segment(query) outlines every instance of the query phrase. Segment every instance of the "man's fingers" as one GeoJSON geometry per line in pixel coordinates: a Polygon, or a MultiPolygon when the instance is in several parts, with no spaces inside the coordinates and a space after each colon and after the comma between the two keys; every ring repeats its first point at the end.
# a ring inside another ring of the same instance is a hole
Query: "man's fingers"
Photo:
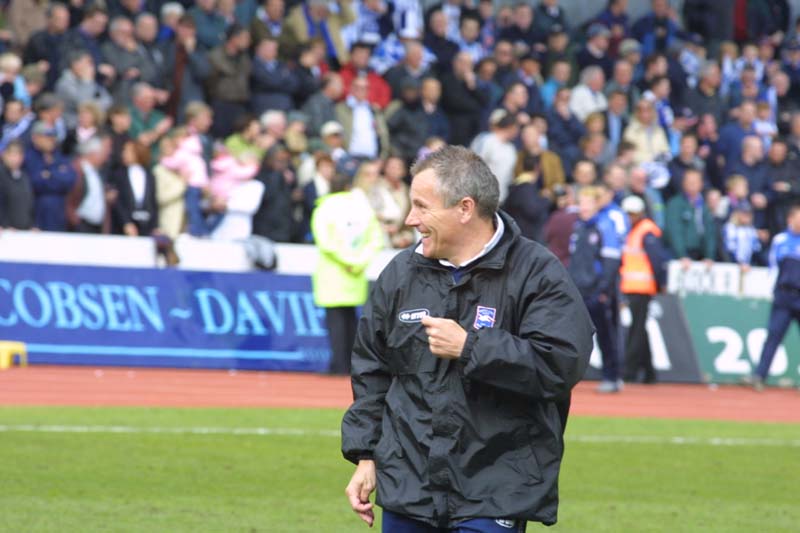
{"type": "Polygon", "coordinates": [[[359,494],[359,498],[361,502],[369,502],[369,496],[374,488],[367,483],[363,483],[360,490],[359,494]]]}
{"type": "Polygon", "coordinates": [[[357,512],[358,516],[364,521],[365,521],[371,528],[374,522],[374,513],[371,509],[367,511],[361,512],[357,512]]]}

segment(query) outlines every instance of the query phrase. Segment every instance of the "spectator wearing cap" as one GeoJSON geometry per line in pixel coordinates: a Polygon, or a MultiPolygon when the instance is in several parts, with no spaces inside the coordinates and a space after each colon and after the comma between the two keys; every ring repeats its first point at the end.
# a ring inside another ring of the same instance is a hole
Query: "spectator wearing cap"
{"type": "Polygon", "coordinates": [[[226,38],[226,30],[227,24],[225,18],[217,10],[217,0],[197,0],[194,7],[190,8],[187,13],[194,20],[196,31],[197,41],[200,47],[203,51],[207,52],[223,44],[226,38]]]}
{"type": "Polygon", "coordinates": [[[112,185],[107,176],[103,176],[103,169],[110,154],[108,148],[100,137],[93,137],[77,145],[78,157],[72,162],[76,178],[67,198],[66,209],[67,219],[71,230],[79,233],[108,234],[111,230],[111,207],[116,198],[116,193],[110,190],[112,185]]]}
{"type": "MultiPolygon", "coordinates": [[[[34,103],[34,111],[36,116],[36,120],[41,121],[54,129],[59,145],[64,142],[69,132],[64,119],[64,101],[57,94],[51,93],[43,93],[38,97],[34,103]]],[[[25,142],[30,145],[30,129],[24,135],[25,142]]]]}
{"type": "Polygon", "coordinates": [[[611,34],[610,50],[613,54],[618,52],[620,43],[628,37],[630,32],[629,17],[627,12],[628,4],[628,0],[609,0],[606,9],[598,15],[596,22],[602,24],[610,30],[611,34]]]}
{"type": "Polygon", "coordinates": [[[709,264],[715,259],[717,246],[717,232],[715,222],[702,194],[703,186],[702,172],[695,169],[689,169],[685,172],[682,184],[682,193],[675,196],[667,203],[665,229],[665,240],[672,252],[674,257],[680,260],[684,269],[688,268],[692,260],[702,260],[709,264]]]}
{"type": "Polygon", "coordinates": [[[23,56],[25,64],[35,64],[47,74],[45,89],[52,90],[62,69],[62,62],[67,33],[70,23],[69,11],[65,5],[60,3],[53,3],[48,6],[46,27],[32,34],[25,48],[23,56]]]}
{"type": "MultiPolygon", "coordinates": [[[[344,142],[343,138],[344,128],[337,122],[334,120],[324,123],[320,130],[320,138],[312,141],[310,152],[315,155],[321,153],[328,154],[331,158],[336,166],[338,171],[348,163],[351,159],[344,147],[344,142]]],[[[297,179],[300,186],[305,186],[312,180],[316,170],[314,157],[306,157],[301,163],[297,170],[297,179]]]]}
{"type": "Polygon", "coordinates": [[[626,382],[635,382],[641,380],[645,383],[654,383],[656,378],[646,324],[650,302],[665,283],[664,258],[660,238],[663,231],[647,216],[645,203],[638,196],[627,196],[622,203],[622,209],[631,220],[631,230],[627,237],[623,250],[620,271],[620,290],[627,300],[632,319],[627,335],[623,377],[626,382]]]}
{"type": "Polygon", "coordinates": [[[104,112],[112,105],[112,99],[106,88],[96,80],[95,65],[91,55],[85,51],[71,52],[68,58],[69,69],[64,71],[56,84],[56,92],[63,101],[64,107],[64,119],[66,126],[70,129],[74,129],[77,124],[77,107],[81,102],[94,101],[104,112]]]}
{"type": "Polygon", "coordinates": [[[509,41],[513,44],[513,46],[526,51],[531,47],[537,43],[541,43],[545,40],[545,35],[540,33],[534,23],[534,10],[532,6],[525,2],[520,2],[514,5],[513,12],[513,24],[501,31],[498,38],[509,41]]]}
{"type": "Polygon", "coordinates": [[[593,23],[587,31],[587,42],[583,49],[579,51],[576,57],[578,67],[582,72],[586,67],[593,66],[599,66],[603,71],[607,79],[612,76],[614,64],[612,59],[608,54],[610,39],[610,32],[607,27],[598,23],[593,23]]]}
{"type": "Polygon", "coordinates": [[[576,86],[572,91],[569,104],[571,112],[581,121],[585,120],[588,115],[597,112],[603,112],[607,109],[608,105],[607,99],[603,93],[603,88],[605,84],[605,77],[603,69],[596,65],[585,67],[581,73],[581,83],[576,86]]]}
{"type": "Polygon", "coordinates": [[[389,85],[393,96],[398,95],[404,82],[408,80],[414,80],[420,84],[425,77],[432,75],[428,65],[430,61],[435,59],[430,52],[427,52],[430,56],[426,62],[426,51],[423,45],[417,40],[409,39],[404,42],[403,46],[404,52],[403,57],[384,72],[383,77],[389,85]]]}
{"type": "Polygon", "coordinates": [[[515,75],[508,81],[510,83],[518,82],[524,85],[528,93],[528,98],[525,111],[530,114],[544,112],[544,104],[540,92],[540,88],[543,82],[541,75],[542,55],[536,51],[530,51],[520,57],[518,63],[519,65],[515,75]]]}
{"type": "Polygon", "coordinates": [[[282,55],[286,57],[296,57],[301,45],[308,43],[312,39],[321,38],[325,45],[325,54],[328,64],[336,68],[349,62],[349,54],[342,36],[342,28],[354,22],[355,18],[351,0],[337,0],[338,11],[331,11],[327,0],[307,0],[291,9],[283,24],[280,42],[282,55]]]}
{"type": "MultiPolygon", "coordinates": [[[[152,62],[143,46],[138,42],[134,33],[134,25],[128,17],[119,16],[111,20],[109,28],[110,39],[101,46],[104,61],[114,66],[118,74],[110,88],[116,102],[129,102],[131,88],[135,83],[144,82],[154,85],[160,82],[160,72],[157,66],[152,62]]],[[[159,93],[159,99],[166,101],[167,93],[159,93]]]]}
{"type": "Polygon", "coordinates": [[[628,61],[633,66],[633,80],[636,84],[644,74],[644,66],[642,62],[641,44],[637,40],[630,38],[626,38],[620,43],[617,51],[618,55],[617,59],[628,61]]]}
{"type": "Polygon", "coordinates": [[[10,229],[28,230],[34,227],[34,193],[30,177],[23,168],[24,157],[25,153],[24,145],[18,141],[13,141],[2,149],[0,169],[0,229],[12,228],[10,229]]]}
{"type": "Polygon", "coordinates": [[[348,153],[353,157],[371,159],[385,156],[388,152],[390,147],[388,130],[382,111],[376,106],[370,103],[368,99],[369,82],[366,76],[359,76],[351,82],[351,94],[342,102],[336,106],[337,121],[344,127],[344,138],[348,153]]]}
{"type": "Polygon", "coordinates": [[[392,152],[402,157],[404,161],[411,162],[428,137],[427,115],[422,107],[420,99],[420,85],[414,80],[410,79],[404,83],[398,97],[386,109],[386,121],[391,141],[392,152]]]}
{"type": "Polygon", "coordinates": [[[310,97],[305,103],[302,108],[303,113],[308,117],[307,128],[306,127],[307,135],[311,138],[319,137],[322,125],[330,121],[335,120],[336,116],[335,108],[336,102],[340,100],[343,95],[343,86],[340,75],[334,72],[329,72],[323,77],[321,88],[310,97]]]}
{"type": "Polygon", "coordinates": [[[487,102],[487,96],[478,85],[471,58],[469,54],[461,52],[456,55],[451,72],[445,73],[442,77],[442,107],[447,115],[450,125],[450,143],[459,145],[467,146],[478,133],[481,128],[480,120],[483,109],[487,102]]]}
{"type": "Polygon", "coordinates": [[[643,16],[634,23],[631,32],[632,36],[642,43],[643,53],[646,56],[654,52],[666,52],[678,37],[680,29],[676,21],[677,17],[669,4],[669,0],[652,0],[651,5],[652,10],[643,16]]]}
{"type": "Polygon", "coordinates": [[[282,61],[278,57],[278,40],[272,37],[265,37],[256,44],[250,77],[251,99],[251,111],[257,116],[270,109],[288,111],[294,107],[294,96],[299,87],[299,81],[292,70],[282,61]]]}
{"type": "Polygon", "coordinates": [[[445,73],[459,51],[459,45],[450,39],[447,34],[447,18],[443,11],[439,10],[435,10],[430,13],[429,22],[430,28],[425,34],[423,42],[426,47],[433,53],[437,60],[436,67],[440,72],[445,73]]]}
{"type": "Polygon", "coordinates": [[[572,97],[572,90],[568,87],[562,87],[557,91],[553,106],[547,115],[549,148],[560,156],[565,168],[572,168],[579,155],[578,143],[586,131],[582,121],[572,112],[570,104],[572,97]]]}
{"type": "Polygon", "coordinates": [[[437,78],[429,77],[422,80],[420,98],[421,96],[421,106],[425,114],[425,118],[427,127],[427,134],[426,138],[437,137],[447,141],[450,139],[450,124],[447,116],[440,106],[440,102],[442,93],[442,84],[437,78]]]}
{"type": "Polygon", "coordinates": [[[502,204],[509,194],[509,189],[514,179],[514,170],[516,163],[517,152],[514,143],[518,134],[519,128],[516,118],[502,109],[494,111],[490,117],[490,133],[476,137],[470,148],[482,158],[499,182],[499,199],[502,204]]]}
{"type": "Polygon", "coordinates": [[[227,29],[225,43],[217,47],[208,54],[208,58],[211,68],[209,76],[206,83],[211,105],[214,112],[214,124],[212,128],[213,137],[224,138],[232,132],[232,126],[239,115],[247,112],[251,95],[250,86],[250,76],[252,69],[252,62],[248,52],[251,42],[249,31],[242,26],[235,24],[227,29]]]}
{"type": "Polygon", "coordinates": [[[204,101],[204,84],[211,71],[211,67],[206,54],[199,46],[195,21],[190,15],[183,15],[175,27],[175,39],[166,45],[164,53],[165,58],[164,69],[166,73],[165,86],[169,93],[165,108],[166,113],[175,121],[179,123],[183,121],[185,107],[192,101],[204,101]]]}
{"type": "Polygon", "coordinates": [[[372,51],[372,46],[364,42],[357,42],[351,47],[350,54],[350,61],[341,68],[340,75],[342,80],[345,96],[350,95],[350,87],[353,81],[357,77],[364,77],[367,81],[369,87],[367,99],[371,104],[376,106],[381,109],[385,109],[392,98],[392,92],[386,81],[369,67],[370,59],[372,51]]]}
{"type": "Polygon", "coordinates": [[[35,216],[35,227],[43,231],[67,231],[66,206],[66,198],[75,183],[76,178],[75,171],[69,160],[58,149],[57,131],[51,126],[39,120],[33,126],[31,132],[31,146],[25,154],[23,169],[30,176],[35,198],[34,208],[35,216]]]}
{"type": "Polygon", "coordinates": [[[285,9],[285,0],[264,0],[256,10],[253,18],[250,24],[250,29],[254,42],[258,42],[267,37],[278,40],[281,35],[284,21],[285,9]]]}

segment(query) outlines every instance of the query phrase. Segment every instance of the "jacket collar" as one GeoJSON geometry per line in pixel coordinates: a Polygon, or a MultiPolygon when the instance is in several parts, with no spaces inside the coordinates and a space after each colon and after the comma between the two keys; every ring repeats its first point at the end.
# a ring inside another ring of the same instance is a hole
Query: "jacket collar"
{"type": "MultiPolygon", "coordinates": [[[[467,265],[464,269],[469,271],[479,268],[500,270],[504,267],[508,253],[512,245],[520,236],[521,232],[516,223],[509,215],[499,209],[497,213],[502,220],[504,227],[504,231],[498,243],[487,253],[467,265]]],[[[443,270],[448,269],[436,259],[430,259],[425,257],[420,253],[412,252],[410,260],[412,263],[420,266],[443,270]]],[[[414,251],[419,245],[418,242],[414,247],[414,251]]]]}

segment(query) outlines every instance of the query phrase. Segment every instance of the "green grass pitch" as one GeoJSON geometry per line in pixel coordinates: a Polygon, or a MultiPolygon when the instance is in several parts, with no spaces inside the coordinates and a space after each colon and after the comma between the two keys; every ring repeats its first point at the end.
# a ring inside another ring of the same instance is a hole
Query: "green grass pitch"
{"type": "MultiPolygon", "coordinates": [[[[348,532],[369,531],[348,508],[343,492],[353,468],[340,457],[337,433],[341,414],[339,410],[79,408],[0,408],[0,532],[348,532]],[[251,428],[291,430],[257,434],[251,428]]],[[[567,431],[568,445],[562,472],[560,519],[552,532],[767,532],[798,531],[800,515],[800,426],[792,425],[572,417],[567,431]]],[[[528,531],[545,531],[543,526],[531,524],[528,531]]]]}

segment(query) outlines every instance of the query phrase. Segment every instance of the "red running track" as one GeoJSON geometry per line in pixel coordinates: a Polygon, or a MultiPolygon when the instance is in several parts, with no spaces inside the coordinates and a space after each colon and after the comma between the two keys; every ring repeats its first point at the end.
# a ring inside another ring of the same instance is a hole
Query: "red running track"
{"type": "MultiPolygon", "coordinates": [[[[0,406],[135,406],[162,407],[268,407],[345,408],[350,404],[351,394],[348,378],[295,373],[159,369],[34,366],[0,371],[0,406]]],[[[594,392],[595,383],[582,383],[574,391],[571,414],[580,416],[647,417],[800,423],[800,392],[793,390],[769,389],[761,393],[735,386],[710,387],[705,385],[628,385],[622,393],[614,395],[601,395],[594,392]]]]}

